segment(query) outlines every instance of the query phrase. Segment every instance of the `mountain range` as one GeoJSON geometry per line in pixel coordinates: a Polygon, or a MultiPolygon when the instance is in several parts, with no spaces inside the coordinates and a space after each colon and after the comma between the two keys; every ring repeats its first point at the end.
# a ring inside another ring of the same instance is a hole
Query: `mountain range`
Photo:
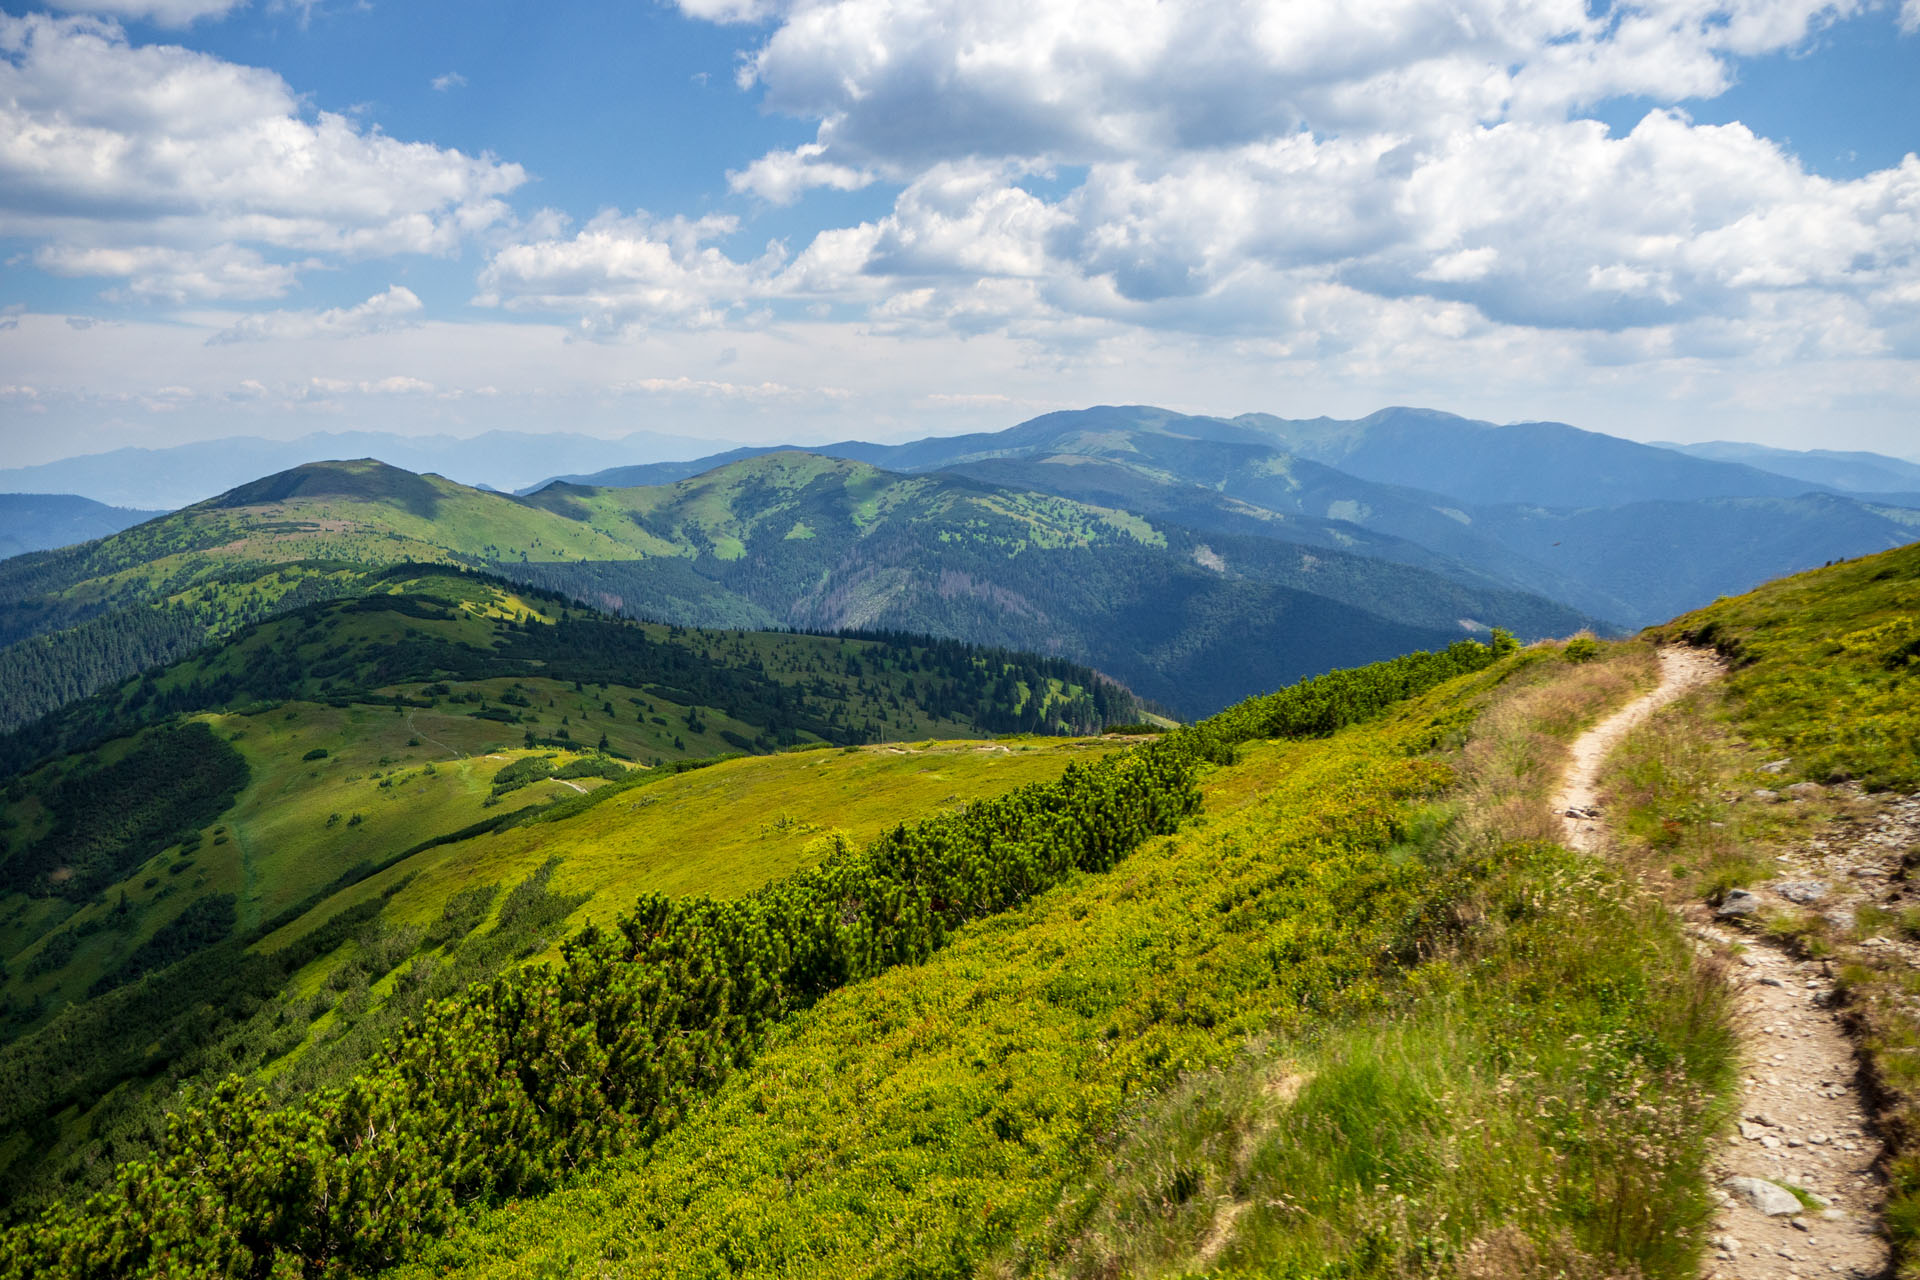
{"type": "MultiPolygon", "coordinates": [[[[1894,494],[1851,494],[1745,462],[1699,457],[1554,423],[1491,424],[1427,410],[1388,409],[1359,420],[1195,417],[1138,405],[1050,413],[1005,431],[884,445],[850,441],[811,449],[907,473],[939,472],[1120,507],[1197,530],[1334,546],[1479,582],[1543,595],[1618,626],[1635,627],[1783,574],[1904,544],[1920,531],[1920,503],[1894,494]]],[[[556,478],[561,482],[608,486],[666,483],[761,452],[737,450],[697,460],[652,464],[556,478]]],[[[1884,458],[1890,478],[1904,464],[1884,458]]]]}
{"type": "MultiPolygon", "coordinates": [[[[1238,1260],[1326,1275],[1430,1270],[1433,1259],[1493,1255],[1449,1226],[1485,1187],[1509,1188],[1563,1240],[1616,1239],[1618,1196],[1706,1204],[1709,1183],[1676,1180],[1720,1144],[1739,1031],[1703,993],[1691,938],[1613,866],[1556,842],[1553,795],[1570,725],[1601,720],[1669,665],[1643,641],[1543,640],[1707,598],[1750,576],[1911,537],[1920,509],[1751,466],[1534,423],[1502,428],[1409,410],[1339,424],[1105,406],[957,439],[731,452],[495,491],[369,458],[301,462],[95,539],[0,561],[0,1275],[376,1274],[577,1268],[588,1257],[662,1270],[743,1258],[756,1275],[818,1271],[822,1239],[856,1272],[970,1274],[995,1258],[1065,1259],[1096,1275],[1206,1272],[1225,1221],[1238,1260]],[[1150,1267],[1110,1267],[1109,1243],[1167,1242],[1150,1267]],[[1380,1232],[1417,1211],[1418,1241],[1380,1232]],[[1306,1216],[1371,1195],[1349,1218],[1306,1216]]],[[[1649,716],[1616,757],[1609,821],[1678,901],[1776,872],[1769,841],[1805,843],[1829,780],[1914,786],[1914,546],[1783,581],[1668,624],[1668,639],[1723,648],[1730,688],[1649,716]]],[[[1579,1256],[1567,1274],[1692,1274],[1695,1253],[1660,1242],[1579,1256]]],[[[1485,1274],[1542,1271],[1517,1253],[1485,1274]]]]}
{"type": "Polygon", "coordinates": [[[714,441],[639,431],[613,439],[562,432],[490,432],[471,437],[354,431],[310,434],[287,440],[233,437],[160,448],[131,447],[22,467],[0,468],[0,492],[83,495],[102,503],[143,508],[178,509],[265,475],[317,460],[374,456],[400,467],[449,475],[477,485],[509,488],[524,485],[555,471],[597,468],[643,460],[681,457],[715,448],[714,441]]]}
{"type": "Polygon", "coordinates": [[[111,506],[72,494],[0,493],[0,559],[32,551],[49,549],[104,537],[165,513],[161,511],[111,506]]]}
{"type": "Polygon", "coordinates": [[[523,498],[494,493],[368,461],[304,464],[94,543],[0,563],[0,727],[17,726],[88,690],[78,679],[113,681],[290,606],[358,591],[368,567],[431,562],[483,569],[625,615],[710,627],[886,630],[948,636],[1086,662],[1183,714],[1200,714],[1265,686],[1360,658],[1380,658],[1504,626],[1526,636],[1563,634],[1597,622],[1579,611],[1478,574],[1441,572],[1443,560],[1381,536],[1319,520],[1285,519],[1298,538],[1189,527],[1125,510],[943,472],[906,475],[861,462],[790,451],[743,458],[693,478],[648,488],[551,484],[523,498]]]}

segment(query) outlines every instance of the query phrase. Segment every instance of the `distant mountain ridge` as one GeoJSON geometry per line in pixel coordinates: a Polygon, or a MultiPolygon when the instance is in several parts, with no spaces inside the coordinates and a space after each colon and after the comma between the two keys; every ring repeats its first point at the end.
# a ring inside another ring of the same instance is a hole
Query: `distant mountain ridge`
{"type": "Polygon", "coordinates": [[[164,448],[126,448],[30,466],[0,469],[0,492],[81,494],[96,501],[132,507],[174,509],[198,502],[241,484],[309,462],[368,455],[409,471],[438,473],[471,483],[511,489],[558,469],[587,469],[710,451],[729,442],[637,431],[615,440],[568,433],[491,431],[471,438],[446,435],[412,436],[379,432],[315,433],[284,441],[252,437],[233,437],[164,448]]]}
{"type": "MultiPolygon", "coordinates": [[[[1851,494],[1740,462],[1701,458],[1555,423],[1495,425],[1428,410],[1395,408],[1354,420],[1290,420],[1257,413],[1229,419],[1184,415],[1148,406],[1100,406],[1044,415],[1001,432],[932,438],[894,446],[848,441],[813,450],[910,473],[941,472],[1128,509],[1199,530],[1335,546],[1562,601],[1621,626],[1637,626],[1782,574],[1911,542],[1920,524],[1901,496],[1851,494]]],[[[696,461],[616,469],[575,480],[600,484],[668,481],[764,451],[741,450],[696,461]]]]}
{"type": "MultiPolygon", "coordinates": [[[[1821,450],[1796,451],[1736,442],[1708,442],[1695,444],[1660,444],[1666,448],[1709,460],[1735,462],[1820,485],[1865,494],[1897,494],[1909,500],[1920,494],[1920,463],[1870,452],[1821,450]]],[[[1905,505],[1920,505],[1909,501],[1905,505]]]]}
{"type": "Polygon", "coordinates": [[[949,473],[900,474],[858,461],[785,451],[740,460],[694,478],[650,489],[552,485],[524,498],[494,494],[367,460],[301,465],[92,544],[0,562],[1,660],[35,661],[0,684],[47,691],[30,704],[0,706],[0,721],[17,724],[74,693],[59,636],[87,636],[99,680],[178,656],[194,632],[211,636],[275,612],[282,598],[308,602],[352,592],[367,568],[399,563],[448,563],[487,570],[633,616],[712,627],[900,630],[964,639],[1086,662],[1186,715],[1209,711],[1246,693],[1323,669],[1445,643],[1499,625],[1535,637],[1601,624],[1588,614],[1467,572],[1448,573],[1442,556],[1421,567],[1374,554],[1393,539],[1320,521],[1282,520],[1300,538],[1187,528],[1159,518],[949,473]],[[54,632],[51,650],[16,643],[54,632]],[[151,641],[125,643],[127,626],[151,641]]]}
{"type": "Polygon", "coordinates": [[[29,552],[65,546],[107,536],[159,515],[162,511],[110,506],[74,494],[0,493],[0,559],[29,552]]]}

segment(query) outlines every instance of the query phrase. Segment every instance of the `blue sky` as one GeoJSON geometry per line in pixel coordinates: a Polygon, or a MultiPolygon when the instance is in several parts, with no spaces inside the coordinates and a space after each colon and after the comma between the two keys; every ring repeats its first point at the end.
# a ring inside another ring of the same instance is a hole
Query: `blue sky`
{"type": "Polygon", "coordinates": [[[1136,400],[1207,413],[1353,414],[1410,402],[1498,420],[1553,418],[1642,439],[1736,439],[1920,453],[1920,0],[1654,0],[1601,7],[1574,0],[1382,0],[1363,9],[1319,0],[695,0],[561,5],[161,0],[64,0],[52,8],[0,5],[0,455],[15,464],[130,444],[352,428],[467,434],[501,427],[615,434],[642,428],[728,440],[891,438],[1005,426],[1050,408],[1136,400]]]}

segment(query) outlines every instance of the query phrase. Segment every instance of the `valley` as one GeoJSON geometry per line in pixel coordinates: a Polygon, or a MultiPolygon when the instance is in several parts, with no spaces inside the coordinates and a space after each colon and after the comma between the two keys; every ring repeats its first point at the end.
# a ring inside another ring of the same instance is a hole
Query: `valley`
{"type": "MultiPolygon", "coordinates": [[[[742,1273],[1091,1276],[1214,1273],[1690,1275],[1729,1229],[1772,1239],[1708,1179],[1749,1067],[1722,970],[1763,935],[1827,977],[1899,1107],[1904,977],[1862,931],[1905,926],[1891,901],[1830,919],[1772,899],[1766,859],[1912,785],[1913,547],[1841,561],[1629,637],[1529,586],[1676,607],[1759,562],[1906,528],[1911,509],[1829,493],[1663,498],[1657,478],[1613,508],[1465,505],[1311,459],[1366,460],[1365,429],[1115,412],[1103,425],[1065,415],[982,440],[903,446],[882,461],[776,449],[642,486],[561,482],[511,497],[368,461],[306,464],[92,543],[0,561],[8,731],[0,739],[0,1275],[742,1273]],[[1717,646],[1731,670],[1594,737],[1687,652],[1717,646]],[[1752,885],[1769,908],[1716,933],[1698,921],[1752,885]],[[1668,565],[1706,512],[1729,541],[1668,565]],[[1753,803],[1797,779],[1817,802],[1753,803]],[[1566,808],[1607,818],[1565,835],[1566,808]],[[1574,759],[1584,792],[1555,799],[1574,759]]],[[[1871,1240],[1879,1200],[1849,1191],[1850,1239],[1871,1240]]],[[[1897,1177],[1886,1190],[1893,1256],[1908,1254],[1897,1177]]],[[[1913,1159],[1891,1123],[1888,1168],[1913,1159]]]]}

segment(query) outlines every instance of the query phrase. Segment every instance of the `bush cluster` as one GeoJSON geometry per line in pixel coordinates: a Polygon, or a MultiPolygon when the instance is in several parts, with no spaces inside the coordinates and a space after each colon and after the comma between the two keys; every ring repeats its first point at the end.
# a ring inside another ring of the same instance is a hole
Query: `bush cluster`
{"type": "Polygon", "coordinates": [[[1199,806],[1198,768],[1247,738],[1331,732],[1454,676],[1489,665],[1500,650],[1464,641],[1447,650],[1315,678],[1209,721],[964,810],[895,829],[859,852],[844,848],[820,866],[737,902],[650,895],[608,929],[588,929],[566,944],[560,964],[512,971],[431,1008],[381,1048],[363,1074],[282,1110],[236,1076],[171,1120],[154,1158],[121,1167],[111,1188],[0,1237],[0,1276],[268,1275],[291,1267],[311,1276],[362,1272],[394,1262],[465,1200],[537,1189],[587,1162],[655,1137],[747,1060],[776,1021],[839,987],[928,956],[960,925],[1014,906],[1078,871],[1103,871],[1149,837],[1171,831],[1199,806]]]}

